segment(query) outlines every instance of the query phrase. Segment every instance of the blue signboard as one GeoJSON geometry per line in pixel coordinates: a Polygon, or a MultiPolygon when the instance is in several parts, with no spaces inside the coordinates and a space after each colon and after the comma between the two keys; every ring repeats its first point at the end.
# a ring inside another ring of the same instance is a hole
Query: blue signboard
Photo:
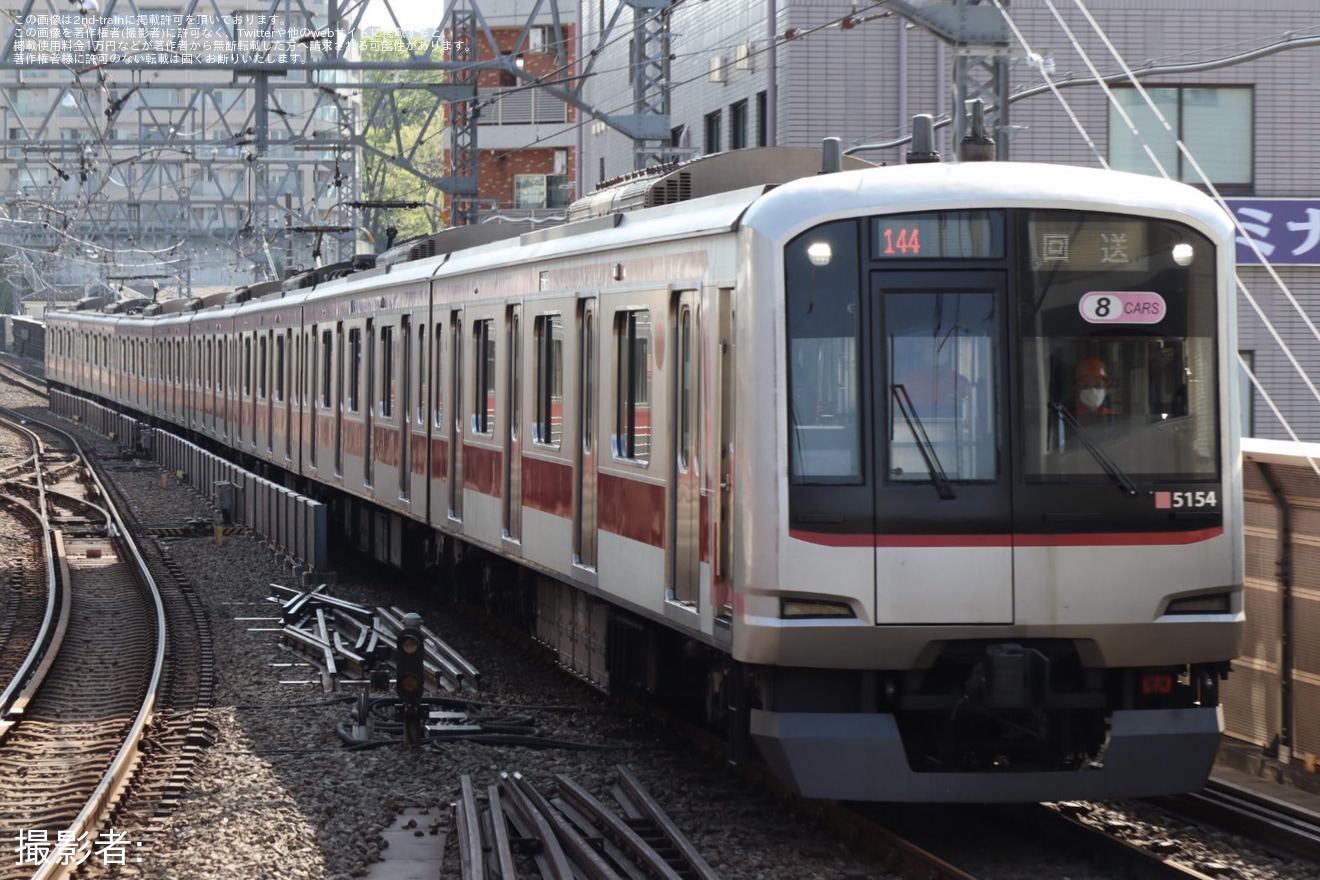
{"type": "MultiPolygon", "coordinates": [[[[1251,237],[1262,255],[1273,264],[1296,265],[1320,265],[1320,198],[1302,199],[1226,198],[1227,202],[1241,226],[1251,237]]],[[[1260,264],[1261,260],[1239,231],[1236,257],[1239,264],[1260,264]]]]}

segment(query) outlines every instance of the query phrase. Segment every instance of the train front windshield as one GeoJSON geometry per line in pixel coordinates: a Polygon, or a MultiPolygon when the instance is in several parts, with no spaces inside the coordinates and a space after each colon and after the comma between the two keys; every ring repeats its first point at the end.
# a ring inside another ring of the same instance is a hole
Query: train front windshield
{"type": "Polygon", "coordinates": [[[1215,484],[1220,476],[1216,253],[1208,238],[1177,222],[1089,211],[993,210],[933,212],[829,223],[790,241],[786,254],[790,509],[800,524],[832,531],[937,531],[961,516],[976,531],[1004,531],[1053,522],[1064,495],[1089,485],[1144,499],[1140,512],[1108,495],[1095,495],[1107,528],[1138,527],[1158,484],[1215,484]]]}
{"type": "Polygon", "coordinates": [[[1028,480],[1104,477],[1106,456],[1125,475],[1195,480],[1219,475],[1216,320],[1213,250],[1204,238],[1177,224],[1090,214],[1034,213],[1027,218],[1028,244],[1019,301],[1025,431],[1023,463],[1028,480]]]}

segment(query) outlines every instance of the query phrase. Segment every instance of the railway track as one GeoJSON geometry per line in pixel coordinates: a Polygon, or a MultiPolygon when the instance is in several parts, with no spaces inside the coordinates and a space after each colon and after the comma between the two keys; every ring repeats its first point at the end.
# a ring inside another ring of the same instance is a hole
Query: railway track
{"type": "MultiPolygon", "coordinates": [[[[132,859],[134,842],[116,838],[107,821],[140,759],[143,736],[154,711],[164,655],[165,613],[153,581],[116,510],[100,503],[105,494],[94,475],[69,466],[70,455],[83,459],[75,441],[69,436],[51,443],[49,428],[41,428],[42,439],[34,441],[32,482],[9,479],[4,486],[14,508],[28,511],[29,527],[49,535],[48,610],[31,647],[23,670],[6,682],[5,733],[0,745],[0,838],[15,859],[0,860],[0,878],[55,877],[94,856],[132,859]],[[81,502],[71,487],[86,487],[81,502]]],[[[32,423],[9,415],[12,428],[35,434],[32,423]]]]}
{"type": "Polygon", "coordinates": [[[1244,787],[1224,781],[1212,779],[1205,789],[1199,792],[1174,798],[1156,798],[1149,801],[1164,811],[1199,824],[1207,824],[1258,842],[1285,857],[1302,859],[1320,863],[1320,817],[1308,811],[1244,787]]]}

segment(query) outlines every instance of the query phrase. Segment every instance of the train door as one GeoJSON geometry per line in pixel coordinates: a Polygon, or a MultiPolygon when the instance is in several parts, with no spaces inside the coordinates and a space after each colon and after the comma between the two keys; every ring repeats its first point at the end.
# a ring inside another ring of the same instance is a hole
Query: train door
{"type": "Polygon", "coordinates": [[[597,561],[597,478],[596,439],[596,411],[598,391],[596,306],[594,298],[579,301],[577,318],[578,336],[578,439],[576,450],[575,473],[574,563],[594,570],[597,561]]]}
{"type": "Polygon", "coordinates": [[[872,277],[871,352],[872,447],[877,621],[882,624],[1005,624],[1013,622],[1011,483],[1004,441],[1008,422],[1004,384],[1005,280],[1002,272],[876,272],[872,277]],[[950,572],[946,548],[957,547],[962,564],[950,572]]]}
{"type": "Polygon", "coordinates": [[[697,452],[700,448],[699,413],[700,384],[698,372],[697,293],[684,291],[676,296],[673,314],[673,333],[671,337],[675,342],[673,381],[674,420],[671,432],[673,476],[669,504],[671,512],[669,566],[671,578],[668,599],[696,608],[700,587],[700,478],[697,452]]]}
{"type": "Polygon", "coordinates": [[[518,304],[507,307],[506,319],[507,351],[506,394],[508,418],[508,429],[505,435],[504,463],[505,471],[504,476],[503,533],[505,537],[518,542],[521,538],[521,444],[520,440],[521,348],[522,343],[521,308],[518,304]]]}
{"type": "Polygon", "coordinates": [[[464,425],[462,396],[463,380],[463,311],[457,310],[451,313],[450,336],[450,406],[452,433],[450,447],[449,518],[461,520],[463,513],[463,450],[464,425]]]}

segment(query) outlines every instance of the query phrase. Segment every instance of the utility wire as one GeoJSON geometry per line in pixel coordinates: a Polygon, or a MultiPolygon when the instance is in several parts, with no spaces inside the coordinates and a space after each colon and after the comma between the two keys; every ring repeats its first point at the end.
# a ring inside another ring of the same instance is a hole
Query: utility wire
{"type": "MultiPolygon", "coordinates": [[[[1132,84],[1216,201],[1225,211],[1245,241],[1253,250],[1285,296],[1298,312],[1314,336],[1320,341],[1320,333],[1275,269],[1237,218],[1185,143],[1173,128],[1133,72],[1100,24],[1091,14],[1082,0],[1073,1],[1128,77],[1132,84]]],[[[1320,391],[1244,282],[1240,274],[1235,274],[1236,285],[1313,395],[1320,401],[1320,391]]],[[[1169,178],[1168,172],[1157,160],[1139,131],[1134,127],[1133,132],[1164,177],[1169,178]]],[[[1084,58],[1089,68],[1093,69],[1085,49],[1065,25],[1065,30],[1074,47],[1084,58]]],[[[1297,436],[1281,413],[1268,401],[1290,435],[1297,436]]],[[[1103,86],[1111,104],[1118,109],[1119,103],[1107,86],[1103,86]]],[[[1052,0],[1044,1],[1062,25],[1062,20],[1052,0]]],[[[1320,467],[1316,461],[1308,459],[1319,475],[1320,467]]],[[[1250,370],[1253,384],[1259,386],[1250,370]]]]}

